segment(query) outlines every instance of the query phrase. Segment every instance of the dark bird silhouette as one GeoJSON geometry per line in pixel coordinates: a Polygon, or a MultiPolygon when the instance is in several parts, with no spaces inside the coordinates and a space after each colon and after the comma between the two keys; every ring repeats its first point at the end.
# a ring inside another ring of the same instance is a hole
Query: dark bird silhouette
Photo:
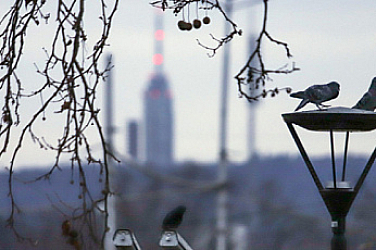
{"type": "Polygon", "coordinates": [[[181,223],[183,219],[183,216],[186,210],[186,207],[181,205],[177,207],[168,213],[167,214],[164,219],[163,221],[162,228],[164,230],[172,230],[178,228],[178,227],[181,223]]]}
{"type": "Polygon", "coordinates": [[[326,105],[324,105],[321,103],[337,98],[339,94],[340,86],[337,82],[333,81],[332,82],[322,85],[314,85],[309,87],[303,91],[299,91],[291,94],[290,97],[302,99],[302,100],[298,106],[295,110],[296,111],[297,111],[305,106],[306,104],[311,103],[315,104],[319,109],[322,109],[322,107],[329,107],[326,105]]]}
{"type": "Polygon", "coordinates": [[[364,110],[373,111],[376,109],[376,77],[374,77],[368,90],[356,104],[356,105],[351,108],[355,109],[360,109],[364,110]]]}

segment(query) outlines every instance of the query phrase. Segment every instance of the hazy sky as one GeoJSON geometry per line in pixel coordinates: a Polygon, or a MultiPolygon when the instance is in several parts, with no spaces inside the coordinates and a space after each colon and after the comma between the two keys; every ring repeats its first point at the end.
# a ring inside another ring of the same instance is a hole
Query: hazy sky
{"type": "MultiPolygon", "coordinates": [[[[287,42],[294,57],[287,62],[283,49],[267,42],[263,44],[265,62],[272,68],[293,62],[302,70],[290,75],[272,76],[273,81],[268,83],[269,88],[289,86],[296,90],[304,89],[310,85],[324,83],[335,80],[341,84],[341,92],[337,99],[329,103],[335,106],[352,106],[365,92],[376,72],[376,0],[357,1],[353,0],[315,1],[306,0],[296,1],[289,0],[281,1],[270,0],[269,5],[268,31],[274,38],[287,42]]],[[[167,11],[164,15],[165,33],[165,70],[170,82],[174,97],[175,127],[175,160],[213,161],[218,159],[219,143],[219,104],[222,69],[222,50],[213,58],[209,58],[206,51],[197,44],[196,38],[208,45],[214,44],[209,35],[222,36],[224,28],[224,19],[215,12],[208,12],[212,20],[211,25],[189,32],[183,32],[178,29],[176,24],[182,18],[167,11]]],[[[153,53],[154,10],[149,4],[149,0],[122,0],[115,18],[108,51],[114,55],[115,113],[116,133],[115,146],[119,152],[126,153],[126,141],[125,124],[131,119],[137,119],[142,125],[143,113],[143,102],[142,97],[153,69],[151,60],[153,53]]],[[[246,1],[235,0],[234,20],[243,31],[243,37],[237,37],[231,44],[231,63],[229,85],[229,122],[228,147],[230,160],[239,161],[246,159],[248,154],[247,141],[248,117],[247,100],[238,98],[236,82],[233,77],[247,59],[250,34],[258,34],[261,22],[262,3],[247,8],[246,1]]],[[[258,103],[256,113],[256,148],[258,153],[264,155],[273,154],[299,154],[281,117],[281,113],[292,112],[298,104],[299,100],[289,98],[284,92],[275,98],[269,98],[258,103]]],[[[38,36],[29,33],[31,55],[25,67],[26,76],[31,76],[34,69],[32,65],[34,59],[43,62],[43,54],[41,50],[42,36],[49,32],[38,32],[38,36]]],[[[313,154],[329,154],[328,135],[311,132],[303,142],[313,154]]],[[[350,152],[368,153],[374,145],[376,135],[366,134],[365,139],[358,135],[351,141],[350,152]]],[[[18,164],[45,164],[53,161],[53,157],[48,159],[41,156],[43,152],[36,153],[29,147],[18,164]]],[[[98,25],[88,20],[85,24],[89,34],[98,32],[98,25]]],[[[307,105],[305,109],[315,109],[314,105],[307,105]]],[[[191,11],[191,19],[196,17],[195,11],[191,11]]],[[[204,13],[199,11],[199,17],[203,19],[204,13]]],[[[7,160],[2,160],[3,165],[7,165],[7,160]]]]}
{"type": "MultiPolygon", "coordinates": [[[[273,82],[268,83],[269,87],[290,86],[295,90],[303,89],[310,85],[336,80],[341,84],[341,92],[339,98],[329,104],[344,106],[352,106],[368,87],[372,78],[376,73],[376,30],[375,1],[278,1],[269,1],[269,15],[268,30],[273,37],[288,42],[293,56],[290,62],[295,61],[301,71],[289,75],[273,76],[273,82]]],[[[170,11],[164,14],[166,37],[166,63],[165,67],[175,96],[176,134],[176,159],[216,160],[218,154],[219,118],[219,103],[222,63],[222,52],[218,53],[214,58],[208,58],[205,51],[197,45],[196,38],[211,44],[209,33],[219,36],[223,34],[223,21],[218,14],[212,17],[212,24],[198,31],[182,32],[175,25],[182,16],[174,17],[170,11]]],[[[115,75],[119,85],[119,93],[124,101],[124,116],[117,117],[119,126],[128,118],[142,118],[141,112],[142,100],[140,99],[147,83],[147,76],[152,69],[150,58],[153,51],[152,41],[153,13],[146,1],[128,1],[122,5],[126,14],[120,15],[124,26],[113,32],[114,36],[122,34],[124,44],[114,46],[116,65],[115,75]],[[134,15],[134,9],[137,5],[139,15],[134,15]],[[150,49],[137,50],[139,46],[150,49]]],[[[288,97],[284,92],[276,98],[265,100],[258,105],[256,117],[256,148],[260,154],[297,154],[297,150],[281,118],[280,114],[293,111],[299,101],[288,97]]],[[[229,124],[228,145],[230,160],[244,160],[247,154],[247,101],[238,97],[235,80],[231,77],[229,84],[229,124]]],[[[247,58],[249,35],[259,31],[263,4],[246,8],[244,4],[234,14],[234,19],[245,34],[231,42],[231,63],[230,76],[235,75],[247,58]]],[[[265,60],[270,67],[278,67],[286,64],[284,50],[269,43],[264,43],[265,60]]],[[[313,133],[314,145],[306,145],[315,154],[328,153],[326,133],[321,144],[315,138],[321,138],[317,133],[313,133]]],[[[349,152],[364,152],[364,146],[368,151],[372,146],[372,139],[366,148],[363,139],[361,145],[357,145],[354,139],[349,152]]],[[[306,109],[314,109],[314,105],[307,105],[306,109]]],[[[235,1],[235,3],[243,3],[247,1],[235,1]]],[[[119,148],[123,146],[120,139],[119,148]]],[[[201,18],[205,13],[199,13],[201,18]]]]}

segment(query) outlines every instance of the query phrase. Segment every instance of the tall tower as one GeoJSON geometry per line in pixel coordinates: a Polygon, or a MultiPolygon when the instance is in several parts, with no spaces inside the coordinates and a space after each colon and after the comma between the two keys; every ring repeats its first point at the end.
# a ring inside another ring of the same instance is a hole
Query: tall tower
{"type": "MultiPolygon", "coordinates": [[[[256,139],[256,118],[257,106],[260,104],[256,101],[252,101],[254,102],[247,103],[248,107],[248,119],[247,123],[248,123],[247,129],[248,128],[247,134],[248,140],[247,139],[248,153],[248,160],[251,160],[256,154],[257,156],[256,139]]],[[[258,89],[256,89],[256,83],[253,81],[249,83],[250,85],[249,95],[253,96],[257,96],[261,91],[258,89]]],[[[249,40],[249,48],[250,52],[253,52],[257,38],[255,34],[251,33],[249,40]]],[[[258,68],[259,66],[258,62],[254,61],[253,61],[251,65],[253,67],[258,68]]]]}
{"type": "Polygon", "coordinates": [[[129,122],[127,126],[127,130],[128,146],[127,144],[128,150],[128,154],[131,156],[133,160],[137,160],[139,159],[138,148],[139,147],[138,142],[139,142],[138,135],[138,124],[136,120],[133,120],[129,122]]]}
{"type": "MultiPolygon", "coordinates": [[[[258,154],[257,149],[257,136],[256,127],[257,111],[260,101],[254,101],[249,103],[248,103],[247,136],[247,144],[248,153],[247,157],[249,161],[258,154]]],[[[255,8],[250,8],[248,15],[249,20],[248,21],[249,24],[248,29],[250,33],[248,40],[248,45],[249,53],[253,53],[256,47],[257,37],[258,39],[258,33],[254,32],[257,30],[255,15],[256,16],[255,8]]],[[[249,83],[249,95],[254,96],[258,96],[261,92],[261,88],[256,89],[256,83],[254,79],[253,81],[249,83]]],[[[251,0],[248,2],[248,6],[253,6],[260,5],[260,1],[251,0]]],[[[257,60],[253,60],[251,66],[255,68],[260,68],[260,64],[257,60]]]]}
{"type": "MultiPolygon", "coordinates": [[[[107,149],[110,154],[114,154],[113,137],[114,132],[113,121],[114,120],[113,103],[114,99],[113,94],[113,76],[112,78],[113,71],[109,71],[107,77],[106,81],[104,85],[105,89],[104,90],[104,110],[105,118],[104,127],[107,149]]],[[[116,227],[116,196],[111,195],[107,197],[108,211],[108,223],[109,231],[107,232],[104,244],[105,244],[105,249],[111,250],[115,250],[112,240],[112,236],[115,231],[116,227]]],[[[108,156],[108,164],[109,176],[111,180],[116,179],[115,178],[116,174],[116,169],[114,165],[114,162],[111,156],[108,156]]],[[[107,55],[107,65],[112,65],[112,55],[107,55]]],[[[116,187],[115,181],[110,181],[110,189],[113,191],[116,187]]]]}
{"type": "Polygon", "coordinates": [[[146,163],[161,166],[170,166],[173,162],[173,119],[172,96],[168,81],[163,69],[164,58],[163,55],[163,46],[164,34],[161,10],[157,10],[155,24],[154,39],[155,45],[153,58],[154,70],[149,81],[148,86],[145,92],[144,100],[145,128],[145,135],[146,163]]]}

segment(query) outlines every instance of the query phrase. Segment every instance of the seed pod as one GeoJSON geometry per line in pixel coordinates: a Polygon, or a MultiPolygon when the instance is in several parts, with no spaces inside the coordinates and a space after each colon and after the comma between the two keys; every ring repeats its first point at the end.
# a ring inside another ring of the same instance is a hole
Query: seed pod
{"type": "Polygon", "coordinates": [[[196,18],[193,22],[193,24],[194,28],[199,29],[201,26],[201,21],[197,19],[196,18]]]}
{"type": "Polygon", "coordinates": [[[178,22],[178,28],[181,30],[186,30],[186,22],[182,20],[178,22]]]}
{"type": "Polygon", "coordinates": [[[207,25],[208,24],[209,24],[211,20],[209,20],[211,19],[207,16],[203,18],[203,23],[207,25]]]}
{"type": "Polygon", "coordinates": [[[186,30],[189,31],[191,30],[193,26],[192,25],[191,23],[186,23],[186,30]]]}

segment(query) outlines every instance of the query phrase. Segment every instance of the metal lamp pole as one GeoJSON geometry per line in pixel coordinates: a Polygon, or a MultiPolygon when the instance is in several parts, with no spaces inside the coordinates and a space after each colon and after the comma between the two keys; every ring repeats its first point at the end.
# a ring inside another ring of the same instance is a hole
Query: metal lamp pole
{"type": "Polygon", "coordinates": [[[376,129],[376,113],[367,111],[339,107],[322,110],[288,113],[282,115],[306,165],[320,194],[323,199],[332,219],[331,225],[333,234],[331,245],[332,250],[347,250],[347,243],[345,235],[346,223],[346,218],[351,206],[359,191],[376,158],[376,146],[373,152],[354,187],[349,186],[351,185],[346,180],[346,172],[347,156],[350,132],[361,132],[370,131],[376,129]],[[311,162],[295,129],[294,124],[303,128],[313,131],[329,132],[330,140],[332,167],[331,165],[332,179],[328,186],[323,186],[311,162]],[[344,153],[344,157],[342,169],[337,169],[334,148],[334,132],[345,132],[346,134],[344,153]],[[339,170],[342,170],[341,179],[338,178],[339,170]]]}
{"type": "MultiPolygon", "coordinates": [[[[222,82],[221,96],[220,115],[220,147],[219,157],[218,176],[218,182],[226,184],[227,180],[228,163],[227,154],[227,130],[228,106],[228,77],[229,71],[230,53],[230,49],[229,45],[224,47],[223,69],[222,82]]],[[[217,214],[216,229],[217,233],[215,250],[227,250],[227,230],[228,226],[227,215],[227,203],[228,197],[227,186],[223,185],[220,189],[218,193],[217,202],[217,214]]],[[[232,0],[226,0],[225,5],[226,11],[231,19],[232,5],[232,0]]],[[[225,34],[228,34],[230,28],[228,22],[225,25],[225,34]]]]}

